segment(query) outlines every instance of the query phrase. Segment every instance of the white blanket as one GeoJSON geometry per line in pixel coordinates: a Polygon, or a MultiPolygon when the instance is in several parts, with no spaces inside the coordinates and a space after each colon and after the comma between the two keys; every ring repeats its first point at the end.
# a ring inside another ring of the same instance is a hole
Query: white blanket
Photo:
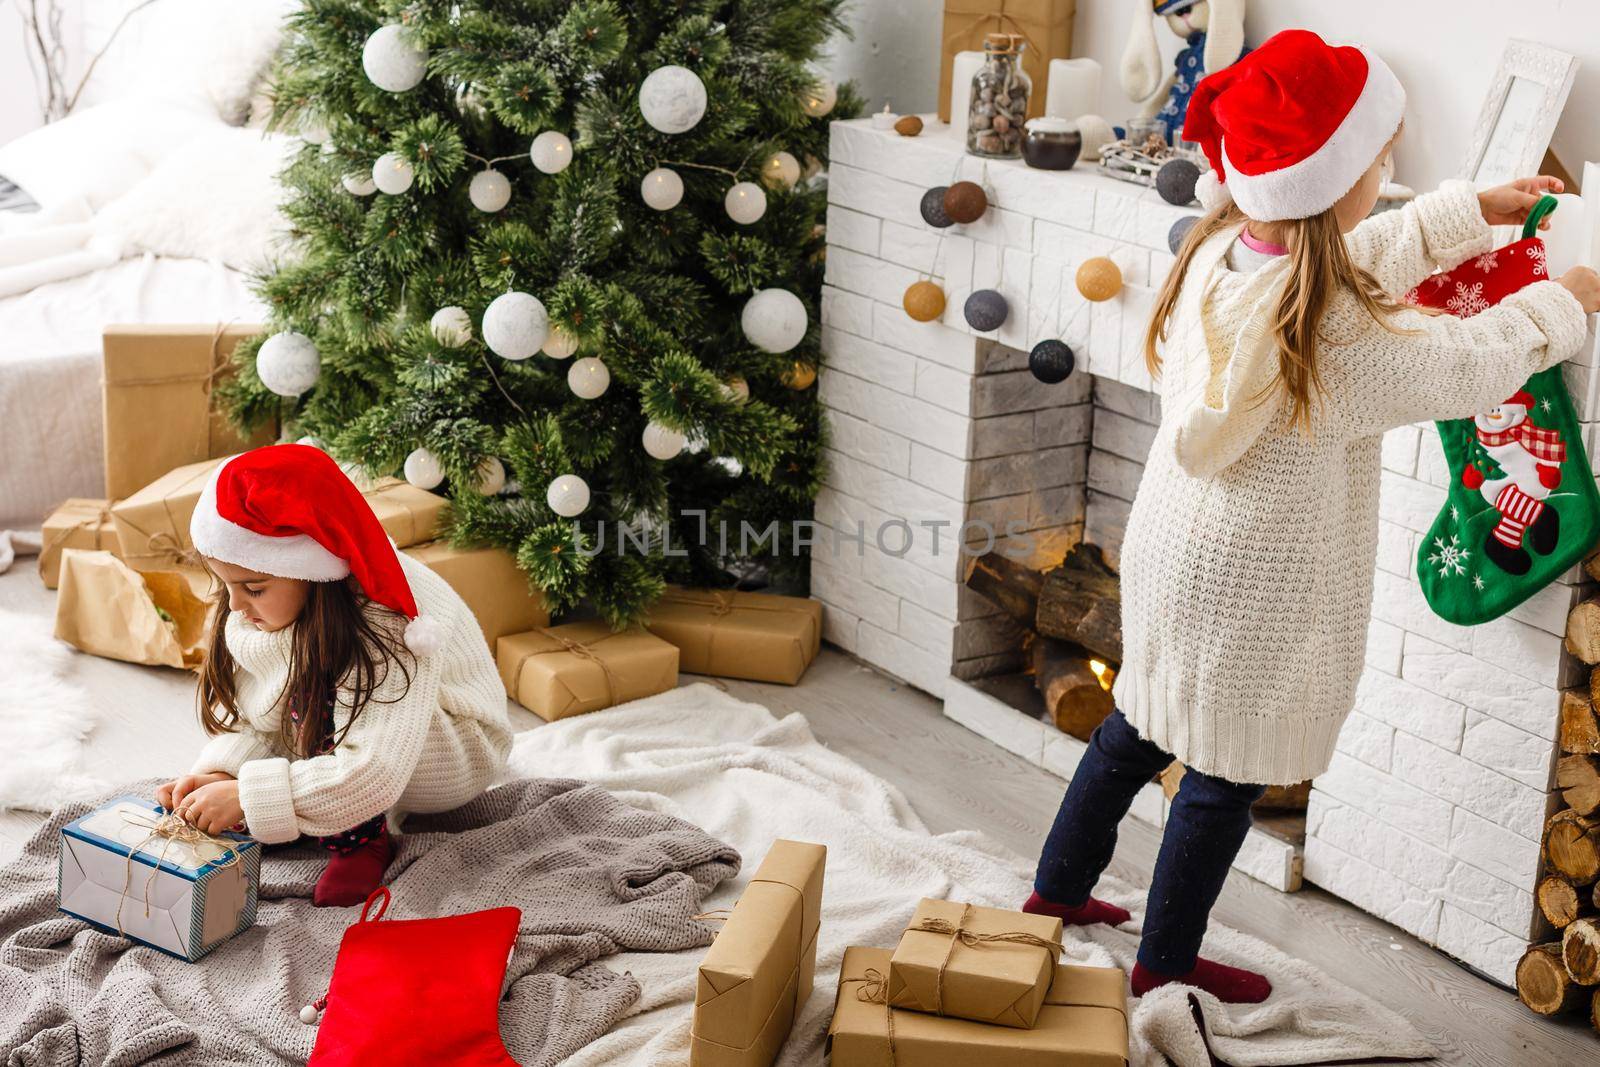
{"type": "MultiPolygon", "coordinates": [[[[705,902],[707,909],[731,906],[776,836],[821,842],[829,847],[815,994],[801,1012],[779,1064],[820,1064],[844,947],[851,945],[893,946],[921,896],[1015,908],[1028,893],[1033,864],[970,832],[930,835],[898,790],[818,743],[799,714],[778,721],[764,708],[737,700],[709,685],[697,684],[604,712],[580,716],[518,735],[511,759],[514,774],[577,776],[618,791],[628,802],[684,817],[738,848],[746,859],[742,875],[705,902]]],[[[1433,1049],[1404,1018],[1264,943],[1213,923],[1207,941],[1208,955],[1260,969],[1274,982],[1275,993],[1264,1005],[1229,1007],[1198,993],[1215,1055],[1239,1067],[1433,1055],[1433,1049]]],[[[632,972],[645,988],[637,1013],[567,1062],[573,1067],[625,1064],[646,1067],[686,1063],[698,951],[666,955],[626,954],[607,963],[632,972]]],[[[1208,1067],[1211,1062],[1190,1010],[1190,989],[1169,986],[1136,1002],[1132,1016],[1133,1064],[1208,1067]]],[[[1071,962],[1132,968],[1136,933],[1100,926],[1067,929],[1067,957],[1071,962]]],[[[1143,893],[1107,877],[1100,894],[1135,911],[1142,911],[1143,893]]]]}

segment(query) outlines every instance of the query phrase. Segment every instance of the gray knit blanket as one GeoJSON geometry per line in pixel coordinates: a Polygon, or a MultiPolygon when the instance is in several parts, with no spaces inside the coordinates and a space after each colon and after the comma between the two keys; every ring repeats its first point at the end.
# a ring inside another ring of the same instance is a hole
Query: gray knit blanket
{"type": "MultiPolygon", "coordinates": [[[[709,944],[714,932],[696,919],[702,897],[739,870],[738,852],[680,819],[630,807],[602,788],[571,780],[529,779],[504,784],[454,812],[408,819],[386,881],[394,895],[386,919],[444,916],[509,905],[522,909],[521,923],[499,1010],[500,1032],[511,1056],[526,1067],[555,1064],[610,1029],[640,996],[639,983],[596,962],[617,951],[671,951],[709,944]]],[[[98,805],[75,805],[55,812],[14,862],[0,868],[0,1062],[9,1067],[157,1064],[305,1064],[317,1033],[298,1019],[299,1009],[325,993],[341,936],[360,908],[312,908],[310,896],[327,854],[313,844],[269,849],[263,854],[258,924],[191,964],[102,932],[57,911],[56,884],[60,828],[98,805]]],[[[427,1004],[417,1004],[415,1017],[394,1020],[397,1028],[427,1024],[427,1004]]],[[[154,781],[117,788],[111,794],[153,795],[154,781]]]]}

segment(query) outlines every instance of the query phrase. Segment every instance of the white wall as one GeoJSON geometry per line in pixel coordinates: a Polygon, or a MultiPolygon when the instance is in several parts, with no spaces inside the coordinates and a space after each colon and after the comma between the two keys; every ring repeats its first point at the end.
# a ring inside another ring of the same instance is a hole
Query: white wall
{"type": "MultiPolygon", "coordinates": [[[[1382,0],[1257,0],[1247,22],[1248,41],[1256,44],[1280,29],[1304,26],[1338,42],[1357,41],[1375,49],[1394,68],[1410,95],[1406,133],[1397,155],[1397,179],[1424,190],[1458,173],[1483,98],[1507,38],[1520,37],[1553,45],[1575,53],[1581,61],[1576,84],[1555,135],[1554,150],[1572,173],[1581,175],[1583,161],[1600,159],[1600,1],[1582,0],[1453,0],[1449,4],[1382,0]]],[[[850,17],[857,27],[855,40],[835,46],[833,72],[839,80],[856,78],[876,110],[888,99],[899,113],[935,110],[943,0],[859,0],[850,17]]],[[[1098,59],[1105,72],[1101,109],[1113,122],[1125,119],[1132,109],[1118,82],[1116,69],[1134,10],[1148,11],[1148,0],[1077,0],[1073,54],[1098,59]]],[[[1163,28],[1157,31],[1167,50],[1176,51],[1177,39],[1163,28]]]]}

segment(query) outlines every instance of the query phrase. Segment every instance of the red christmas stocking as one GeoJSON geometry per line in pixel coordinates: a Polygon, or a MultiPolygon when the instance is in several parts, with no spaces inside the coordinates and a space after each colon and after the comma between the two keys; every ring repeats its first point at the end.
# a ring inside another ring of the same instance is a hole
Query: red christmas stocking
{"type": "Polygon", "coordinates": [[[498,1007],[508,960],[515,943],[521,912],[507,907],[448,917],[380,922],[391,896],[382,886],[370,895],[359,919],[343,936],[327,996],[301,1016],[314,1022],[317,1008],[324,1012],[308,1067],[439,1067],[518,1067],[505,1050],[498,1031],[498,1007]],[[367,916],[375,901],[379,905],[375,915],[367,916]]]}

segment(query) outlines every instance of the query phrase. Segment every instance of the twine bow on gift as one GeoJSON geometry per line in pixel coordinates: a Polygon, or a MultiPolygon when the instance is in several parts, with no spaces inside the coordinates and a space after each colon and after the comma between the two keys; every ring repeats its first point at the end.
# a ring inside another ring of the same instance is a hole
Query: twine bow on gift
{"type": "Polygon", "coordinates": [[[969,903],[963,905],[960,918],[955,924],[941,918],[925,918],[915,926],[909,927],[908,931],[925,932],[948,936],[950,940],[944,957],[936,973],[934,1014],[943,1015],[942,994],[943,981],[957,943],[972,949],[997,944],[1009,944],[1042,948],[1053,952],[1056,959],[1065,948],[1061,941],[1046,939],[1024,931],[1008,931],[990,934],[981,934],[965,929],[965,924],[973,906],[969,903]]]}
{"type": "Polygon", "coordinates": [[[512,677],[519,684],[524,667],[529,660],[537,656],[562,651],[569,652],[581,659],[595,663],[600,667],[606,684],[607,696],[606,707],[616,704],[616,683],[611,666],[593,651],[591,646],[614,636],[615,632],[606,634],[587,643],[574,640],[542,627],[535,630],[556,643],[556,647],[533,650],[525,653],[519,660],[512,677]]]}
{"type": "Polygon", "coordinates": [[[868,967],[863,977],[842,979],[841,985],[857,984],[861,987],[856,990],[856,1000],[865,1003],[881,1004],[885,1007],[886,1045],[889,1067],[896,1067],[897,1055],[895,1036],[894,1011],[889,1003],[888,994],[889,980],[887,975],[876,968],[868,967]]]}
{"type": "Polygon", "coordinates": [[[92,527],[94,535],[94,550],[101,550],[105,526],[111,522],[110,501],[99,507],[97,513],[94,517],[82,519],[66,527],[44,542],[39,553],[41,557],[45,556],[79,530],[92,527]]]}
{"type": "Polygon", "coordinates": [[[1005,11],[1006,0],[997,0],[997,10],[979,14],[971,21],[946,35],[943,44],[947,49],[950,44],[965,40],[971,32],[990,20],[994,20],[997,29],[1004,29],[1006,22],[1012,26],[1011,32],[1022,39],[1027,48],[1044,58],[1018,19],[1005,11]]]}
{"type": "Polygon", "coordinates": [[[136,553],[125,553],[122,558],[132,566],[134,560],[145,561],[155,561],[161,564],[180,566],[190,562],[192,557],[190,548],[182,543],[178,538],[168,531],[158,531],[151,535],[147,543],[147,551],[136,553]]]}
{"type": "Polygon", "coordinates": [[[173,841],[193,847],[208,843],[221,849],[221,855],[213,862],[217,868],[233,867],[241,860],[231,841],[208,834],[172,813],[164,813],[155,817],[123,811],[122,818],[127,824],[148,830],[147,836],[136,845],[129,847],[125,865],[125,877],[116,912],[115,923],[119,936],[126,936],[121,919],[122,912],[131,884],[134,855],[157,838],[161,839],[161,849],[146,881],[143,892],[144,917],[148,919],[150,914],[149,892],[173,841]]]}

